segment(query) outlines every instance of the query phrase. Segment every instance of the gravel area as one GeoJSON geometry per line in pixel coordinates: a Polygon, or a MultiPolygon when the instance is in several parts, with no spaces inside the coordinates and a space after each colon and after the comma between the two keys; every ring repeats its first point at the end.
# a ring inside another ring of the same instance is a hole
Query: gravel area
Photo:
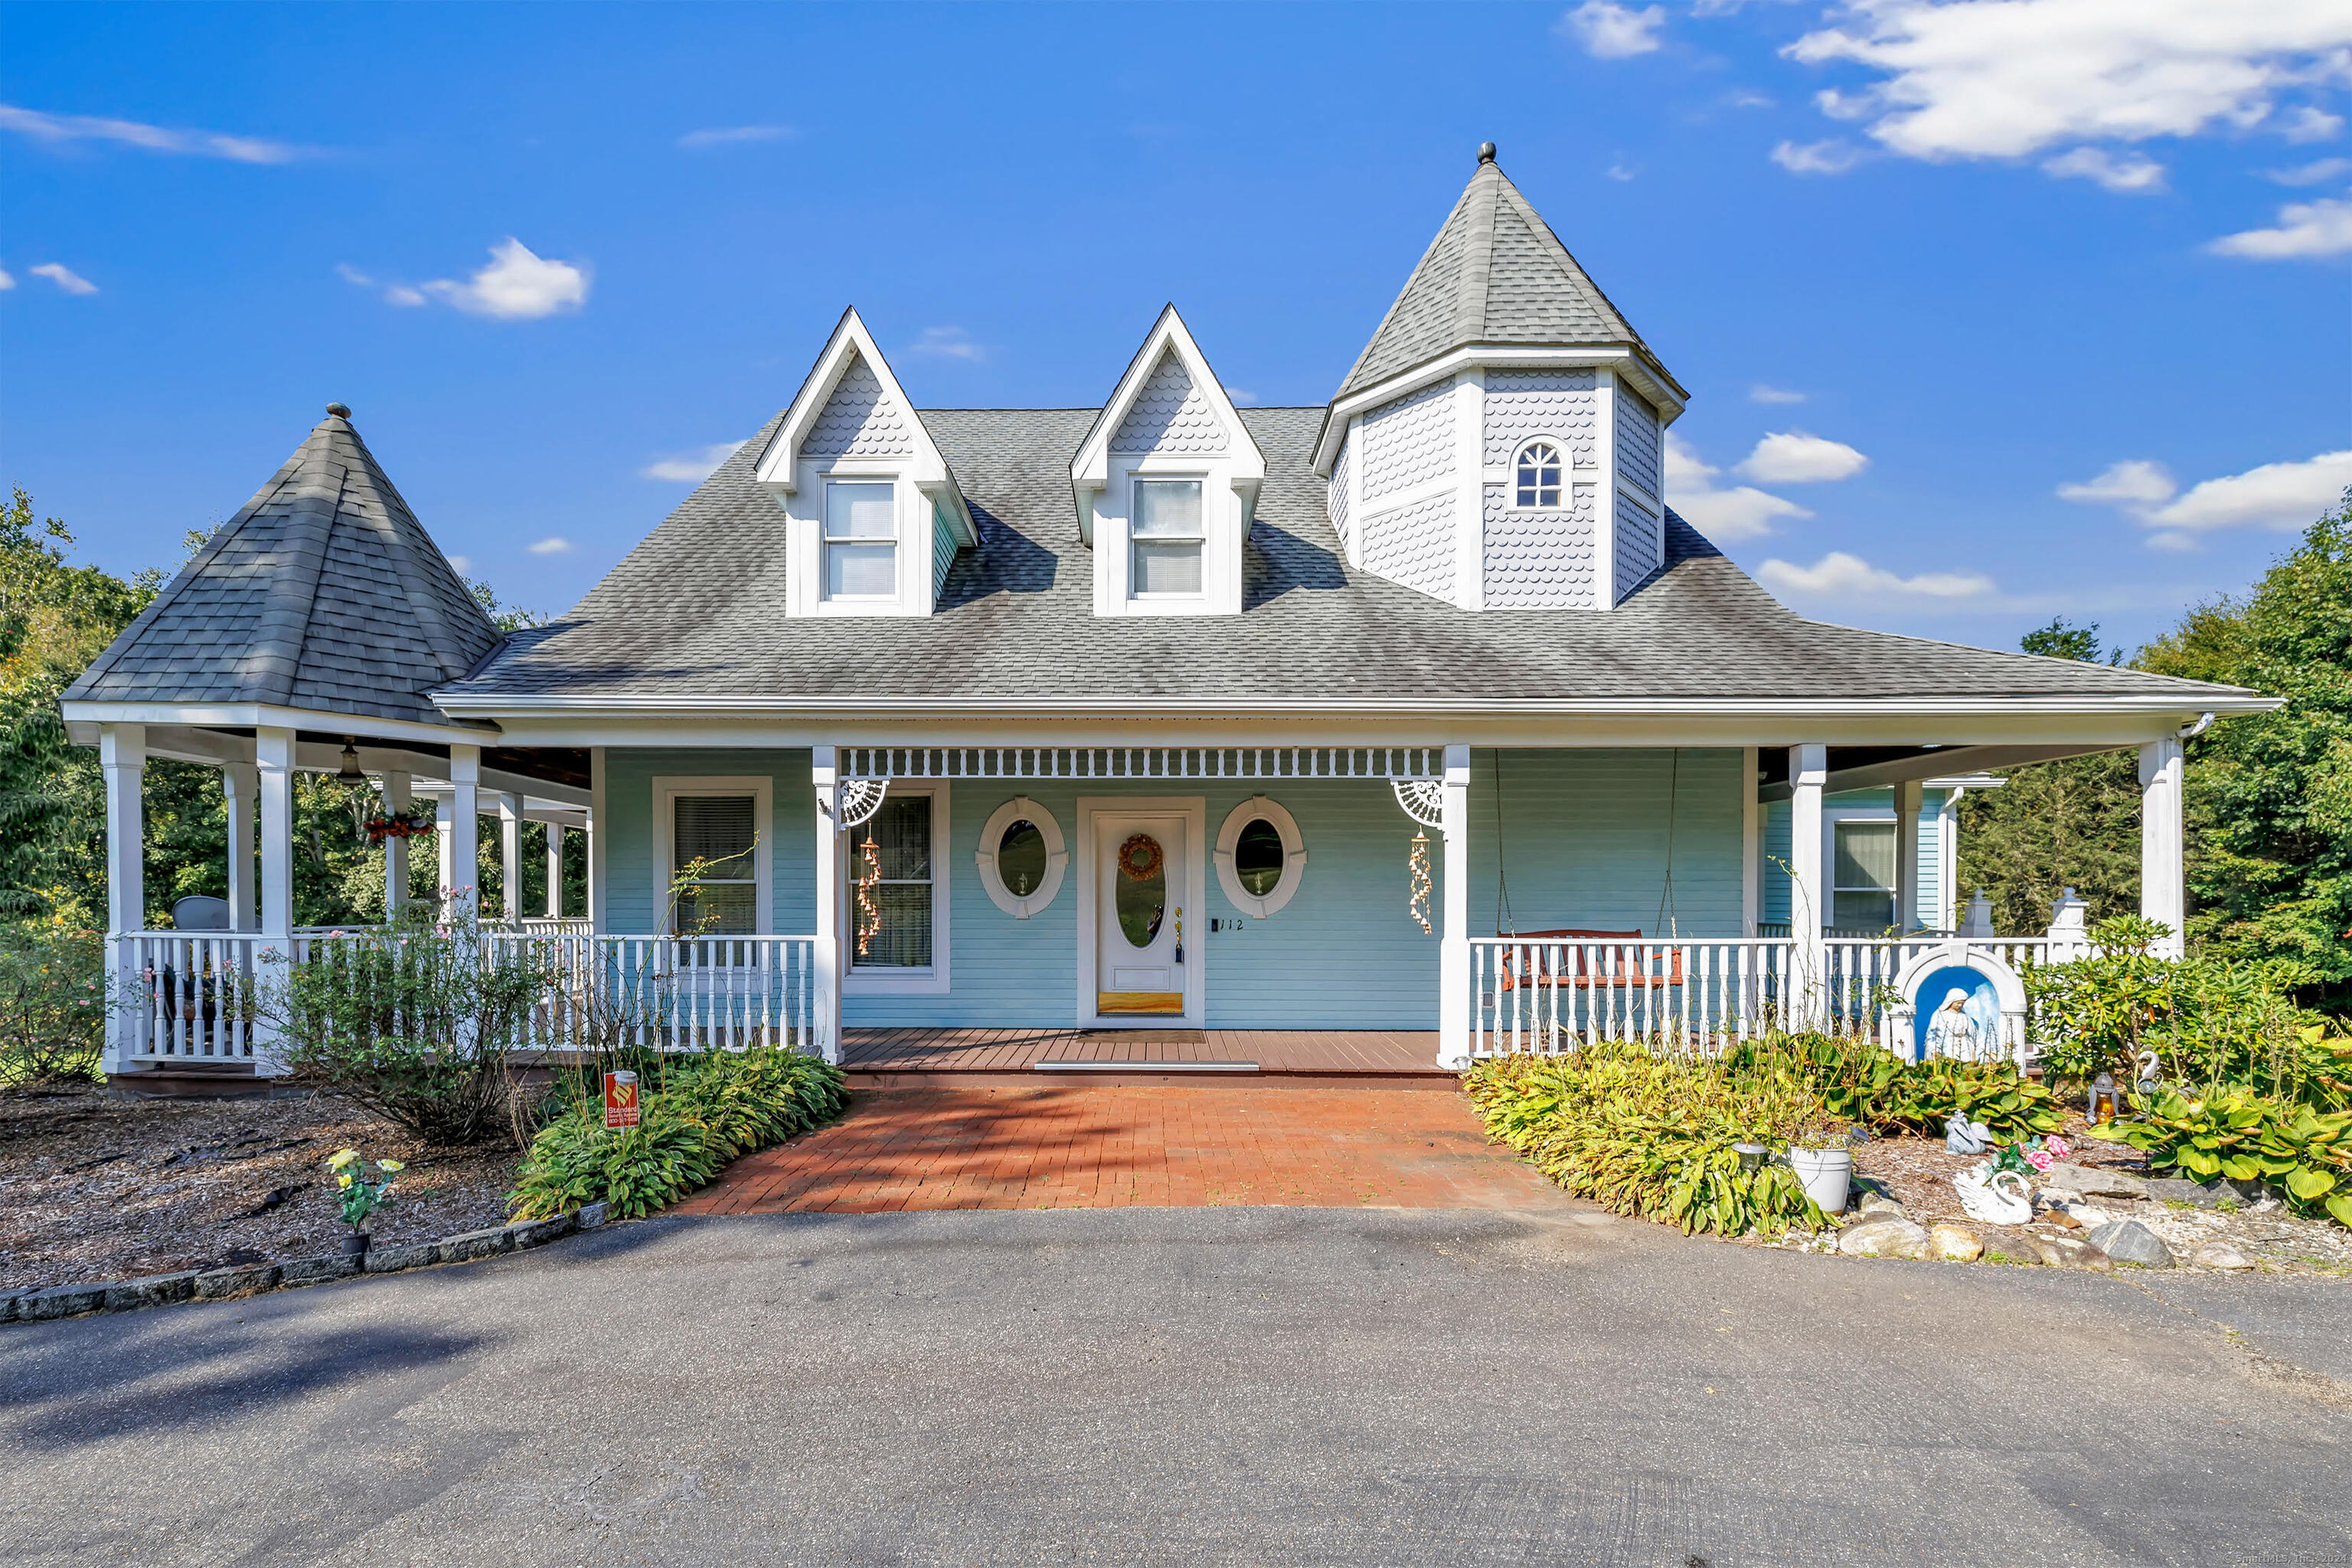
{"type": "Polygon", "coordinates": [[[333,1250],[343,1229],[326,1183],[325,1160],[341,1146],[407,1163],[394,1198],[370,1224],[380,1241],[426,1240],[503,1223],[517,1157],[504,1147],[459,1152],[425,1150],[398,1130],[324,1096],[278,1099],[170,1100],[111,1097],[95,1089],[0,1094],[0,1289],[113,1280],[187,1268],[278,1260],[333,1250]]]}

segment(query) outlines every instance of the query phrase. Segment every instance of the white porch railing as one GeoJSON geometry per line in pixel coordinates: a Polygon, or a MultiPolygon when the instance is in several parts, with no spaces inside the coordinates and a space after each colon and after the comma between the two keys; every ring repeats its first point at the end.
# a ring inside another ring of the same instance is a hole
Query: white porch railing
{"type": "Polygon", "coordinates": [[[254,1056],[258,952],[264,939],[253,933],[167,931],[131,933],[116,939],[116,1012],[109,1021],[124,1056],[135,1058],[250,1063],[254,1056]]]}

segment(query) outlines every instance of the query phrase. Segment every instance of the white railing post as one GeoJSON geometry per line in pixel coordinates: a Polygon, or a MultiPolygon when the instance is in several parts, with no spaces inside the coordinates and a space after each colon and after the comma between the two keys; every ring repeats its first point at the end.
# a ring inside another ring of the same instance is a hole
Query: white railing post
{"type": "Polygon", "coordinates": [[[1466,1069],[1471,1064],[1471,952],[1468,925],[1469,857],[1468,851],[1470,750],[1466,744],[1445,747],[1441,814],[1444,868],[1439,1065],[1454,1070],[1466,1069]]]}
{"type": "Polygon", "coordinates": [[[2183,742],[2176,737],[2145,743],[2139,750],[2138,777],[2143,790],[2141,879],[2141,914],[2147,919],[2165,925],[2171,933],[2157,951],[2176,959],[2185,952],[2185,871],[2182,795],[2184,763],[2183,742]]]}
{"type": "MultiPolygon", "coordinates": [[[[260,987],[283,986],[295,957],[292,878],[292,786],[295,769],[296,732],[290,729],[261,726],[256,732],[260,842],[260,940],[255,947],[255,984],[260,987]]],[[[255,1072],[259,1076],[277,1076],[284,1070],[276,1026],[266,1017],[257,1017],[254,1033],[255,1072]]]]}
{"type": "Polygon", "coordinates": [[[2048,961],[2057,963],[2090,956],[2093,950],[2086,930],[2086,905],[2075,896],[2075,889],[2069,885],[2052,905],[2053,916],[2048,931],[2046,954],[2048,961]]]}
{"type": "Polygon", "coordinates": [[[1827,921],[1822,805],[1827,748],[1821,743],[1790,747],[1790,932],[1794,945],[1790,954],[1793,969],[1783,1004],[1790,1009],[1789,1026],[1799,1029],[1825,1027],[1828,1014],[1829,979],[1823,933],[1827,921]]]}
{"type": "Polygon", "coordinates": [[[814,952],[816,1044],[824,1060],[837,1065],[842,1058],[840,1001],[841,947],[839,931],[842,910],[843,847],[838,823],[839,777],[837,747],[821,744],[813,748],[812,777],[816,799],[815,930],[814,952]]]}

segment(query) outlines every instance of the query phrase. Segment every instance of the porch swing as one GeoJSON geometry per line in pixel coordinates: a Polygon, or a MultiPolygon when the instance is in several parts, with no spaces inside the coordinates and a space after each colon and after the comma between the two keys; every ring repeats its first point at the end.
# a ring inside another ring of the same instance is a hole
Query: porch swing
{"type": "MultiPolygon", "coordinates": [[[[1507,889],[1507,854],[1505,847],[1502,752],[1497,748],[1495,765],[1496,833],[1497,855],[1497,938],[1531,944],[1561,943],[1557,949],[1531,946],[1505,951],[1499,984],[1504,991],[1530,987],[1669,990],[1684,984],[1683,956],[1679,944],[1670,948],[1667,973],[1651,975],[1644,960],[1638,973],[1630,965],[1644,936],[1643,929],[1559,928],[1522,931],[1516,929],[1507,889]],[[1595,944],[1599,944],[1601,974],[1594,974],[1595,944]]],[[[1678,794],[1680,747],[1672,752],[1665,868],[1657,921],[1678,937],[1674,892],[1675,803],[1678,794]]]]}

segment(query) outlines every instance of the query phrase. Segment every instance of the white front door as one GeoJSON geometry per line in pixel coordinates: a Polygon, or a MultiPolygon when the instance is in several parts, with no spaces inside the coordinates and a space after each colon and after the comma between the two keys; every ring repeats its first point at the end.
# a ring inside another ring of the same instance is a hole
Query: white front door
{"type": "Polygon", "coordinates": [[[1196,994],[1198,916],[1184,906],[1194,853],[1185,813],[1105,811],[1095,818],[1095,891],[1096,1012],[1104,1022],[1181,1018],[1190,1012],[1189,998],[1196,994]]]}

